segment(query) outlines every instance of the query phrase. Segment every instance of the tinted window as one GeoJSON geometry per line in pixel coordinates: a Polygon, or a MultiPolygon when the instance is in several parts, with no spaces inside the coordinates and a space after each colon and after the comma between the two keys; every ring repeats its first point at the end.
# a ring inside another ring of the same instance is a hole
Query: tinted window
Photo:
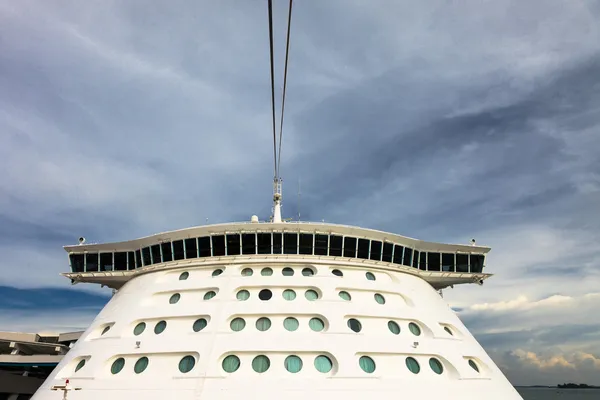
{"type": "Polygon", "coordinates": [[[424,270],[428,269],[427,268],[427,252],[420,252],[419,265],[419,269],[424,270]]]}
{"type": "Polygon", "coordinates": [[[283,242],[282,237],[282,233],[273,233],[272,238],[273,242],[272,247],[273,245],[273,254],[281,254],[282,252],[282,244],[283,242]]]}
{"type": "Polygon", "coordinates": [[[404,248],[403,246],[395,245],[394,248],[393,263],[398,264],[402,264],[402,261],[404,248]]]}
{"type": "Polygon", "coordinates": [[[484,255],[477,255],[471,254],[470,259],[471,267],[470,271],[476,273],[481,273],[483,269],[484,263],[484,255]]]}
{"type": "Polygon", "coordinates": [[[156,244],[157,245],[152,245],[151,248],[152,263],[160,263],[161,261],[161,254],[160,245],[156,244]]]}
{"type": "Polygon", "coordinates": [[[454,272],[454,254],[444,253],[442,255],[442,271],[447,271],[454,272]]]}
{"type": "Polygon", "coordinates": [[[82,254],[71,254],[70,257],[72,272],[84,272],[84,255],[82,254]]]}
{"type": "Polygon", "coordinates": [[[136,268],[135,263],[135,252],[132,251],[127,253],[128,257],[128,269],[130,269],[131,270],[136,268]]]}
{"type": "Polygon", "coordinates": [[[317,255],[327,255],[328,253],[328,235],[316,234],[315,237],[315,243],[314,254],[317,255]]]}
{"type": "Polygon", "coordinates": [[[114,270],[117,271],[123,271],[127,270],[127,253],[125,252],[118,252],[114,253],[114,270]]]}
{"type": "Polygon", "coordinates": [[[415,250],[413,256],[412,265],[415,269],[416,268],[418,267],[419,255],[419,251],[415,250]]]}
{"type": "Polygon", "coordinates": [[[369,247],[370,243],[368,239],[358,239],[358,246],[357,257],[363,259],[368,259],[369,257],[369,247]]]}
{"type": "Polygon", "coordinates": [[[178,240],[173,242],[173,250],[174,254],[173,255],[175,260],[181,260],[185,258],[185,256],[183,240],[178,240]]]}
{"type": "Polygon", "coordinates": [[[163,262],[168,262],[173,260],[172,253],[171,244],[170,242],[166,242],[161,244],[161,248],[162,252],[163,262]]]}
{"type": "Polygon", "coordinates": [[[334,235],[330,235],[329,251],[329,255],[332,256],[341,256],[342,254],[342,248],[343,238],[340,236],[334,235]]]}
{"type": "Polygon", "coordinates": [[[271,234],[267,233],[258,233],[257,236],[258,254],[271,254],[271,234]]]}
{"type": "Polygon", "coordinates": [[[381,259],[382,246],[382,242],[378,241],[371,241],[370,255],[370,259],[380,261],[381,259]]]}
{"type": "Polygon", "coordinates": [[[240,235],[238,234],[228,234],[227,236],[226,234],[227,244],[227,255],[239,255],[241,251],[240,246],[240,235]]]}
{"type": "Polygon", "coordinates": [[[86,254],[86,271],[98,271],[99,256],[96,252],[91,254],[86,254]]]}
{"type": "Polygon", "coordinates": [[[100,271],[112,271],[113,269],[113,253],[101,253],[100,256],[100,271]]]}
{"type": "Polygon", "coordinates": [[[253,233],[249,234],[242,234],[242,254],[256,254],[256,235],[253,233]]]}
{"type": "Polygon", "coordinates": [[[218,236],[212,236],[212,246],[213,256],[224,256],[225,254],[225,238],[222,234],[218,236]]]}
{"type": "Polygon", "coordinates": [[[440,265],[441,260],[440,255],[441,254],[436,252],[436,253],[432,252],[428,253],[428,270],[433,271],[439,271],[441,270],[440,265]]]}
{"type": "Polygon", "coordinates": [[[456,272],[468,272],[468,254],[456,254],[456,272]]]}
{"type": "Polygon", "coordinates": [[[413,250],[405,247],[404,249],[404,253],[403,260],[402,264],[406,266],[411,266],[413,253],[413,250]]]}
{"type": "Polygon", "coordinates": [[[211,243],[210,236],[206,236],[204,237],[199,237],[198,240],[198,249],[199,257],[210,257],[211,255],[211,243]]]}
{"type": "Polygon", "coordinates": [[[135,263],[135,268],[139,268],[142,267],[142,263],[141,252],[140,250],[136,250],[135,253],[136,258],[135,263]]]}
{"type": "Polygon", "coordinates": [[[302,254],[308,255],[312,255],[313,247],[313,235],[311,234],[301,233],[299,236],[299,253],[302,254]]]}
{"type": "Polygon", "coordinates": [[[197,243],[195,238],[188,238],[190,239],[185,239],[184,243],[185,245],[185,253],[186,259],[197,258],[198,256],[197,247],[197,243]]]}
{"type": "Polygon", "coordinates": [[[357,239],[353,237],[345,237],[344,240],[344,257],[350,257],[354,258],[356,257],[356,253],[357,239]]]}
{"type": "Polygon", "coordinates": [[[150,247],[146,247],[144,248],[142,248],[142,252],[143,264],[144,266],[151,265],[150,247]]]}
{"type": "Polygon", "coordinates": [[[382,261],[387,262],[392,262],[392,258],[394,246],[392,243],[387,242],[383,244],[382,261]]]}
{"type": "Polygon", "coordinates": [[[297,254],[298,250],[297,249],[297,243],[298,235],[294,233],[285,233],[284,236],[284,254],[297,254]]]}

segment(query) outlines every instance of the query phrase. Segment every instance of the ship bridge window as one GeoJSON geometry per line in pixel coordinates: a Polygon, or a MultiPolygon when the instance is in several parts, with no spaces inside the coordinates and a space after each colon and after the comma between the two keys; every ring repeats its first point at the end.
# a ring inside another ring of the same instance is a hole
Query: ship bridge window
{"type": "Polygon", "coordinates": [[[199,237],[198,240],[198,251],[199,257],[210,257],[211,255],[211,243],[210,236],[206,236],[204,237],[199,237]]]}
{"type": "Polygon", "coordinates": [[[151,265],[150,247],[146,247],[144,248],[142,248],[142,254],[143,266],[146,266],[151,265]]]}
{"type": "Polygon", "coordinates": [[[184,240],[185,248],[185,255],[186,259],[190,259],[197,258],[198,256],[197,242],[195,238],[189,238],[184,240]]]}
{"type": "Polygon", "coordinates": [[[306,255],[312,255],[313,253],[313,235],[311,234],[301,233],[299,236],[299,254],[306,255]]]}
{"type": "Polygon", "coordinates": [[[152,264],[160,263],[161,261],[161,252],[160,245],[156,244],[151,246],[151,250],[152,264]]]}
{"type": "Polygon", "coordinates": [[[256,254],[256,236],[253,232],[252,234],[242,234],[242,254],[246,255],[247,254],[256,254]]]}
{"type": "Polygon", "coordinates": [[[371,241],[370,255],[370,259],[373,260],[380,261],[381,259],[382,253],[381,255],[382,249],[382,242],[378,241],[371,241]]]}
{"type": "Polygon", "coordinates": [[[427,252],[420,252],[419,265],[419,269],[422,270],[427,270],[427,252]]]}
{"type": "Polygon", "coordinates": [[[282,254],[283,243],[282,234],[283,233],[273,233],[272,238],[273,242],[272,247],[273,245],[273,254],[282,254]]]}
{"type": "Polygon", "coordinates": [[[403,258],[403,254],[404,248],[403,246],[395,245],[394,246],[393,263],[398,264],[402,264],[403,258]]]}
{"type": "Polygon", "coordinates": [[[468,254],[456,254],[456,272],[468,272],[468,254]]]}
{"type": "Polygon", "coordinates": [[[440,253],[435,252],[437,253],[430,252],[429,254],[428,252],[428,270],[431,271],[439,271],[441,270],[440,263],[440,253]]]}
{"type": "Polygon", "coordinates": [[[72,272],[84,272],[85,263],[84,258],[84,254],[70,254],[70,260],[71,264],[72,272]]]}
{"type": "Polygon", "coordinates": [[[413,250],[409,248],[405,247],[404,249],[404,253],[403,260],[402,264],[406,266],[411,266],[412,264],[412,262],[413,250]]]}
{"type": "Polygon", "coordinates": [[[298,254],[298,250],[297,246],[298,236],[296,233],[284,233],[284,254],[298,254]]]}
{"type": "Polygon", "coordinates": [[[163,262],[169,262],[173,260],[172,250],[171,246],[171,242],[164,242],[166,243],[161,243],[161,247],[162,255],[163,262]]]}
{"type": "Polygon", "coordinates": [[[344,237],[344,252],[343,250],[344,257],[356,258],[357,239],[353,237],[344,237]]]}
{"type": "Polygon", "coordinates": [[[453,272],[454,272],[454,254],[448,253],[442,253],[442,271],[453,272]]]}
{"type": "Polygon", "coordinates": [[[240,235],[238,234],[228,234],[227,236],[226,234],[227,245],[226,247],[227,251],[227,255],[238,255],[241,253],[240,244],[241,246],[240,239],[240,235]]]}
{"type": "Polygon", "coordinates": [[[332,256],[342,256],[342,252],[343,236],[332,235],[328,238],[330,239],[329,248],[329,255],[332,256]]]}
{"type": "Polygon", "coordinates": [[[100,270],[103,271],[112,271],[113,269],[113,253],[101,253],[100,256],[100,270]]]}
{"type": "Polygon", "coordinates": [[[314,254],[317,255],[322,255],[326,256],[328,253],[328,235],[316,234],[315,237],[315,241],[314,254]]]}
{"type": "MultiPolygon", "coordinates": [[[[142,259],[141,252],[139,249],[135,251],[135,268],[139,268],[142,267],[142,259]]],[[[132,268],[131,265],[130,268],[132,268]]]]}
{"type": "Polygon", "coordinates": [[[222,234],[217,236],[213,236],[211,237],[212,241],[212,244],[213,256],[224,256],[225,254],[225,238],[222,234]]]}
{"type": "Polygon", "coordinates": [[[415,250],[413,256],[412,265],[413,266],[411,267],[418,268],[419,257],[420,253],[419,251],[415,250]]]}
{"type": "Polygon", "coordinates": [[[365,259],[369,259],[369,240],[367,239],[358,239],[358,247],[357,258],[365,259]]]}
{"type": "Polygon", "coordinates": [[[481,273],[483,269],[484,263],[484,255],[479,255],[471,254],[470,257],[470,272],[475,273],[481,273]]]}
{"type": "Polygon", "coordinates": [[[98,270],[99,255],[96,253],[89,253],[87,254],[86,255],[86,271],[90,272],[91,271],[97,272],[98,270]]]}
{"type": "Polygon", "coordinates": [[[185,259],[185,255],[184,248],[183,240],[178,240],[173,242],[173,256],[174,260],[180,260],[185,259]]]}
{"type": "Polygon", "coordinates": [[[267,233],[258,233],[257,236],[258,254],[271,254],[271,234],[267,233]]]}
{"type": "Polygon", "coordinates": [[[135,261],[135,252],[131,251],[127,253],[128,262],[127,269],[128,269],[132,270],[136,268],[135,261]]]}
{"type": "Polygon", "coordinates": [[[127,261],[128,253],[126,252],[117,252],[115,253],[114,254],[114,270],[117,271],[123,271],[127,270],[127,261]]]}
{"type": "MultiPolygon", "coordinates": [[[[382,261],[387,262],[392,262],[393,260],[393,255],[394,245],[391,243],[387,242],[383,244],[382,257],[382,261]]],[[[399,265],[402,262],[398,262],[399,265]]]]}

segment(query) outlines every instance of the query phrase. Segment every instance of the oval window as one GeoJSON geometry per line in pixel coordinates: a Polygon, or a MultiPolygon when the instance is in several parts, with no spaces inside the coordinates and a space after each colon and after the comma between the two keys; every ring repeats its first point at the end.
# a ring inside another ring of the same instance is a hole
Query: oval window
{"type": "Polygon", "coordinates": [[[207,325],[207,320],[203,318],[200,318],[194,322],[193,327],[194,332],[198,332],[204,329],[207,325]]]}
{"type": "Polygon", "coordinates": [[[289,317],[284,320],[284,328],[289,331],[294,331],[298,329],[299,325],[299,323],[297,319],[292,317],[289,317]]]}
{"type": "Polygon", "coordinates": [[[187,280],[189,276],[189,272],[185,271],[187,272],[182,272],[179,276],[179,280],[187,280]]]}
{"type": "Polygon", "coordinates": [[[244,329],[246,324],[244,319],[240,318],[236,318],[232,320],[230,324],[231,329],[236,332],[240,331],[244,329]]]}
{"type": "Polygon", "coordinates": [[[352,331],[357,332],[357,333],[361,331],[362,327],[361,323],[358,320],[354,319],[349,319],[347,323],[347,325],[352,331]]]}
{"type": "Polygon", "coordinates": [[[103,335],[110,330],[111,326],[109,325],[105,327],[104,328],[101,333],[101,337],[103,335]]]}
{"type": "Polygon", "coordinates": [[[406,360],[406,365],[407,367],[412,373],[417,374],[420,372],[420,367],[418,361],[411,357],[408,357],[406,360]]]}
{"type": "Polygon", "coordinates": [[[318,293],[314,290],[310,289],[305,292],[305,296],[309,301],[313,301],[318,299],[318,293]]]}
{"type": "Polygon", "coordinates": [[[473,368],[478,374],[480,371],[478,365],[473,361],[475,360],[469,360],[468,363],[472,369],[473,368]]]}
{"type": "Polygon", "coordinates": [[[301,359],[297,356],[293,355],[289,355],[285,360],[284,363],[286,370],[292,373],[296,373],[300,371],[302,369],[303,363],[301,359]]]}
{"type": "Polygon", "coordinates": [[[271,291],[267,289],[264,289],[259,292],[259,296],[258,296],[260,300],[265,301],[270,300],[272,297],[272,293],[271,291]]]}
{"type": "Polygon", "coordinates": [[[319,332],[317,331],[322,331],[324,328],[324,322],[319,318],[312,318],[309,322],[309,327],[314,331],[319,332]]]}
{"type": "Polygon", "coordinates": [[[290,301],[295,299],[296,298],[296,294],[293,290],[289,289],[287,289],[283,291],[283,298],[286,300],[290,301]]]}
{"type": "Polygon", "coordinates": [[[224,272],[223,271],[222,269],[217,269],[212,272],[212,276],[215,277],[220,275],[224,272]]]}
{"type": "Polygon", "coordinates": [[[400,333],[400,329],[399,325],[395,322],[393,321],[389,321],[388,323],[388,327],[391,332],[396,335],[397,335],[400,333]]]}
{"type": "Polygon", "coordinates": [[[430,366],[433,371],[437,374],[442,374],[443,372],[443,366],[441,362],[438,359],[434,358],[430,358],[429,363],[430,366]]]}
{"type": "Polygon", "coordinates": [[[452,336],[453,336],[453,332],[451,331],[449,327],[445,326],[444,325],[444,330],[449,334],[452,336]]]}
{"type": "Polygon", "coordinates": [[[76,367],[74,372],[76,372],[80,370],[82,368],[83,368],[86,362],[86,361],[87,360],[83,359],[81,360],[80,360],[76,367]]]}
{"type": "Polygon", "coordinates": [[[285,276],[293,276],[294,274],[294,270],[292,268],[286,267],[287,268],[283,268],[282,273],[285,276]]]}
{"type": "Polygon", "coordinates": [[[170,297],[169,302],[171,304],[175,304],[180,300],[180,296],[181,297],[179,293],[175,293],[170,297]]]}
{"type": "Polygon", "coordinates": [[[143,322],[141,322],[137,324],[134,329],[134,335],[138,336],[139,335],[145,330],[146,326],[147,325],[143,322]]]}
{"type": "Polygon", "coordinates": [[[165,329],[167,324],[166,321],[162,320],[157,323],[154,328],[154,333],[157,334],[158,334],[162,333],[165,329]]]}
{"type": "Polygon", "coordinates": [[[209,291],[207,292],[206,292],[203,298],[205,300],[209,300],[215,297],[216,296],[216,292],[214,291],[209,291]]]}
{"type": "Polygon", "coordinates": [[[259,318],[256,322],[256,326],[257,330],[262,331],[267,331],[271,326],[271,322],[268,318],[262,317],[263,318],[259,318]]]}
{"type": "Polygon", "coordinates": [[[375,371],[376,367],[374,360],[367,356],[361,356],[359,360],[359,365],[362,370],[368,373],[372,373],[375,371]]]}
{"type": "Polygon", "coordinates": [[[255,357],[252,362],[252,367],[254,371],[258,373],[262,373],[266,372],[269,368],[270,366],[270,362],[269,358],[263,355],[258,355],[260,356],[255,357]]]}
{"type": "Polygon", "coordinates": [[[312,276],[314,275],[314,271],[310,268],[304,268],[302,271],[302,275],[305,276],[312,276]]]}
{"type": "Polygon", "coordinates": [[[180,360],[179,364],[179,368],[180,372],[185,373],[189,372],[194,368],[195,364],[195,359],[193,356],[187,355],[180,360]]]}
{"type": "Polygon", "coordinates": [[[345,291],[340,291],[338,296],[344,300],[349,301],[351,300],[351,297],[349,293],[345,291]]]}
{"type": "Polygon", "coordinates": [[[236,294],[236,298],[241,301],[244,301],[249,299],[250,293],[246,290],[241,290],[236,294]]]}
{"type": "Polygon", "coordinates": [[[241,271],[241,275],[244,276],[252,276],[253,274],[253,270],[250,268],[245,268],[241,271]]]}
{"type": "Polygon", "coordinates": [[[377,293],[374,296],[375,301],[379,304],[385,304],[385,299],[381,294],[377,293]]]}
{"type": "Polygon", "coordinates": [[[342,277],[343,275],[342,271],[337,269],[333,269],[335,270],[332,270],[332,274],[339,277],[342,277]]]}
{"type": "Polygon", "coordinates": [[[118,374],[123,368],[125,364],[125,362],[124,358],[120,357],[115,360],[111,366],[111,373],[114,374],[118,374]]]}
{"type": "Polygon", "coordinates": [[[367,280],[373,281],[377,280],[376,279],[373,273],[369,272],[367,272],[366,275],[367,280]]]}
{"type": "Polygon", "coordinates": [[[268,268],[263,268],[261,271],[261,275],[264,276],[271,276],[273,275],[273,271],[272,269],[267,267],[268,268]]]}
{"type": "Polygon", "coordinates": [[[234,355],[230,355],[226,357],[225,358],[222,363],[222,367],[225,372],[231,373],[236,372],[240,365],[240,361],[238,357],[234,355]]]}
{"type": "Polygon", "coordinates": [[[412,322],[410,323],[409,324],[409,329],[415,336],[419,336],[421,335],[421,331],[420,327],[416,324],[412,322]]]}
{"type": "Polygon", "coordinates": [[[135,364],[134,367],[134,372],[137,374],[141,373],[147,368],[148,364],[149,361],[147,357],[143,357],[139,359],[138,359],[135,364]]]}
{"type": "Polygon", "coordinates": [[[314,365],[317,370],[318,371],[322,373],[327,373],[331,371],[332,367],[332,362],[329,358],[329,357],[322,355],[320,355],[315,358],[314,365]]]}

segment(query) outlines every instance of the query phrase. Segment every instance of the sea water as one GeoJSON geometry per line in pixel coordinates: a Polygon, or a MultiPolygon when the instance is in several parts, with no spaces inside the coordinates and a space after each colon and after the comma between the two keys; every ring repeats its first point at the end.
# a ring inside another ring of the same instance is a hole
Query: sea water
{"type": "Polygon", "coordinates": [[[579,400],[600,400],[600,389],[569,389],[547,388],[517,388],[517,391],[520,393],[524,400],[579,400]]]}

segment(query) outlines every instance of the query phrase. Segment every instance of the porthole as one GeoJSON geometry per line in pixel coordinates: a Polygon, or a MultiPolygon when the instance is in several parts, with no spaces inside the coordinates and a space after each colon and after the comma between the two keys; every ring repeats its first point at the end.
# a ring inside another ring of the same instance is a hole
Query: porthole
{"type": "Polygon", "coordinates": [[[312,301],[317,300],[319,296],[318,297],[318,293],[314,290],[310,289],[305,292],[305,296],[307,300],[312,301]]]}
{"type": "Polygon", "coordinates": [[[217,269],[212,272],[212,276],[215,277],[220,275],[224,272],[223,271],[222,269],[217,269]]]}
{"type": "Polygon", "coordinates": [[[111,326],[109,325],[105,327],[104,328],[101,333],[101,337],[103,335],[110,330],[111,326]]]}
{"type": "Polygon", "coordinates": [[[362,327],[361,323],[358,320],[354,319],[349,319],[347,323],[347,325],[352,331],[357,332],[357,333],[361,331],[362,327]]]}
{"type": "Polygon", "coordinates": [[[241,275],[244,276],[252,276],[253,274],[253,270],[250,268],[245,268],[241,271],[241,275]]]}
{"type": "Polygon", "coordinates": [[[204,300],[209,300],[215,297],[216,296],[216,292],[214,291],[207,291],[203,297],[204,300]]]}
{"type": "Polygon", "coordinates": [[[322,355],[320,355],[315,358],[314,365],[317,370],[318,371],[322,373],[327,373],[331,371],[333,365],[331,359],[330,361],[329,357],[322,355]]]}
{"type": "Polygon", "coordinates": [[[268,268],[263,268],[261,271],[261,275],[264,276],[271,276],[273,275],[273,271],[272,269],[267,267],[268,268]]]}
{"type": "Polygon", "coordinates": [[[389,321],[388,323],[388,327],[391,332],[396,335],[397,335],[400,333],[400,329],[399,325],[395,322],[393,321],[389,321]]]}
{"type": "Polygon", "coordinates": [[[240,318],[236,318],[232,320],[230,324],[231,329],[236,332],[240,331],[244,329],[246,324],[244,319],[240,318]]]}
{"type": "Polygon", "coordinates": [[[258,296],[260,300],[266,301],[271,299],[272,297],[272,292],[268,289],[264,289],[260,291],[258,296]]]}
{"type": "Polygon", "coordinates": [[[285,276],[293,276],[294,274],[294,270],[292,268],[286,267],[287,268],[283,268],[282,273],[285,276]]]}
{"type": "Polygon", "coordinates": [[[187,280],[189,276],[189,272],[185,271],[187,272],[182,272],[179,276],[179,280],[187,280]]]}
{"type": "Polygon", "coordinates": [[[175,304],[180,300],[181,296],[179,293],[175,293],[170,297],[169,302],[171,304],[175,304]]]}
{"type": "Polygon", "coordinates": [[[258,355],[260,356],[255,357],[252,362],[252,367],[254,371],[258,373],[262,373],[266,372],[269,368],[270,366],[270,362],[269,358],[263,355],[258,355]]]}
{"type": "Polygon", "coordinates": [[[362,370],[368,373],[372,373],[375,371],[376,367],[375,363],[373,359],[367,356],[361,356],[359,360],[359,365],[362,370]]]}
{"type": "Polygon", "coordinates": [[[194,332],[198,332],[204,329],[207,325],[207,320],[203,318],[200,318],[194,322],[193,327],[194,332]]]}
{"type": "Polygon", "coordinates": [[[305,276],[313,276],[314,274],[314,273],[313,269],[309,268],[305,268],[303,269],[302,270],[302,275],[305,276]]]}
{"type": "Polygon", "coordinates": [[[351,296],[348,292],[344,291],[340,291],[338,296],[344,300],[349,301],[351,300],[351,296]]]}
{"type": "Polygon", "coordinates": [[[377,280],[376,279],[373,273],[369,272],[366,272],[366,276],[367,280],[373,281],[377,280]]]}
{"type": "Polygon", "coordinates": [[[290,289],[287,289],[283,291],[283,295],[282,293],[284,299],[290,301],[295,299],[296,297],[296,292],[290,289]]]}
{"type": "Polygon", "coordinates": [[[410,323],[409,324],[409,329],[415,336],[419,336],[421,335],[421,331],[420,327],[416,324],[412,322],[410,323]]]}
{"type": "Polygon", "coordinates": [[[241,301],[244,301],[249,299],[250,295],[250,293],[246,290],[241,290],[236,294],[236,298],[241,301]]]}
{"type": "Polygon", "coordinates": [[[185,373],[190,372],[194,367],[196,362],[194,357],[189,355],[187,355],[180,360],[179,364],[179,368],[180,372],[185,373]]]}
{"type": "Polygon", "coordinates": [[[125,362],[124,358],[120,357],[115,360],[111,366],[111,373],[114,374],[118,374],[123,368],[125,364],[125,362]]]}
{"type": "Polygon", "coordinates": [[[478,365],[476,364],[474,360],[469,360],[468,363],[471,368],[473,368],[478,374],[480,371],[478,365]]]}
{"type": "Polygon", "coordinates": [[[262,331],[267,331],[271,326],[271,322],[269,318],[263,317],[261,318],[259,318],[256,322],[256,326],[257,330],[262,331]]]}
{"type": "Polygon", "coordinates": [[[147,325],[143,322],[139,322],[135,327],[133,333],[137,336],[141,334],[145,330],[146,326],[147,325]]]}
{"type": "Polygon", "coordinates": [[[337,269],[333,269],[335,270],[332,270],[332,274],[339,277],[342,277],[343,275],[342,271],[337,269]]]}
{"type": "Polygon", "coordinates": [[[297,356],[293,355],[289,355],[285,360],[284,363],[286,370],[292,373],[296,373],[300,371],[302,369],[303,363],[301,359],[297,356]]]}
{"type": "Polygon", "coordinates": [[[444,325],[444,330],[449,334],[452,336],[454,336],[453,333],[449,327],[445,326],[444,325]]]}
{"type": "Polygon", "coordinates": [[[376,293],[374,296],[375,301],[379,304],[385,304],[385,299],[382,294],[376,293]]]}
{"type": "Polygon", "coordinates": [[[433,371],[437,374],[442,374],[443,372],[443,366],[441,362],[438,359],[434,358],[430,358],[429,363],[430,366],[433,371]]]}
{"type": "Polygon", "coordinates": [[[134,366],[134,372],[137,374],[141,373],[147,368],[148,364],[149,361],[147,357],[141,357],[141,358],[137,360],[134,366]]]}
{"type": "Polygon", "coordinates": [[[236,372],[240,365],[240,361],[238,357],[234,355],[230,355],[226,357],[225,358],[222,363],[222,367],[225,372],[231,373],[236,372]]]}
{"type": "Polygon", "coordinates": [[[85,359],[81,359],[75,368],[74,372],[76,372],[82,368],[83,368],[86,362],[86,360],[85,359]]]}
{"type": "Polygon", "coordinates": [[[412,373],[417,374],[420,372],[420,368],[419,364],[416,359],[415,359],[411,357],[407,357],[406,361],[406,365],[407,367],[412,373]]]}
{"type": "Polygon", "coordinates": [[[298,329],[299,325],[299,323],[297,319],[292,317],[289,317],[284,320],[284,328],[289,331],[295,331],[298,329]]]}
{"type": "Polygon", "coordinates": [[[167,324],[166,321],[162,320],[157,323],[154,328],[154,333],[157,334],[158,334],[162,333],[165,329],[167,324]]]}
{"type": "Polygon", "coordinates": [[[319,318],[311,318],[309,322],[309,327],[314,331],[318,332],[323,330],[324,328],[324,322],[319,318]]]}

